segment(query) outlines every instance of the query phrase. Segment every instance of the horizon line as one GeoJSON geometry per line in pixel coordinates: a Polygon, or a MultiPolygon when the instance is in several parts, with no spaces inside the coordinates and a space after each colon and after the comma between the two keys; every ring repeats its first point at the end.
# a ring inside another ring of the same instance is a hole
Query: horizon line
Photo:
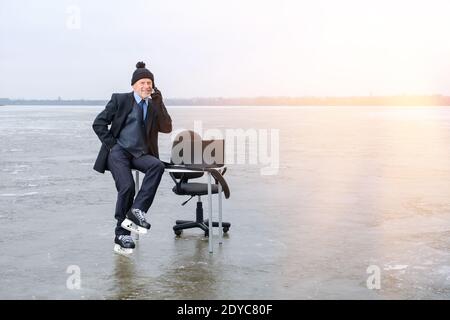
{"type": "MultiPolygon", "coordinates": [[[[366,106],[450,106],[450,96],[437,94],[433,95],[403,95],[381,96],[330,96],[326,97],[320,96],[286,97],[250,97],[228,98],[221,97],[187,98],[166,98],[164,103],[168,106],[268,106],[366,106]]],[[[105,105],[109,99],[74,99],[68,100],[58,97],[58,99],[18,99],[0,98],[0,105],[54,105],[90,106],[105,105]]]]}
{"type": "MultiPolygon", "coordinates": [[[[330,98],[334,99],[351,98],[391,98],[410,97],[408,98],[420,97],[422,98],[427,97],[450,98],[450,93],[449,95],[438,93],[432,94],[400,94],[378,95],[314,95],[292,96],[237,96],[233,97],[213,96],[191,97],[164,97],[165,100],[184,100],[207,99],[221,99],[225,100],[240,99],[302,99],[306,98],[311,99],[311,98],[320,99],[330,98]]],[[[55,98],[18,98],[0,97],[0,101],[6,100],[15,101],[24,101],[28,100],[35,101],[41,101],[43,100],[52,101],[102,101],[109,100],[109,98],[63,98],[59,96],[55,98]]]]}

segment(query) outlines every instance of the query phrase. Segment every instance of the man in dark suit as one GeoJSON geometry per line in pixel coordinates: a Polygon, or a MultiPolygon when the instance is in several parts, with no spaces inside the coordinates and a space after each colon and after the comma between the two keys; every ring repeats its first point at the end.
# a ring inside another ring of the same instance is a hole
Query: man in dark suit
{"type": "Polygon", "coordinates": [[[119,94],[113,94],[105,109],[94,119],[93,128],[102,143],[101,148],[93,169],[103,174],[108,169],[113,176],[118,194],[115,212],[115,217],[117,221],[114,251],[119,253],[130,254],[135,246],[129,231],[145,233],[151,227],[144,217],[152,203],[164,170],[164,164],[159,160],[158,143],[158,132],[168,133],[172,132],[172,121],[163,102],[161,93],[155,86],[153,74],[145,67],[145,63],[139,61],[130,81],[134,92],[119,94]],[[135,185],[131,169],[137,169],[145,174],[141,187],[135,199],[135,185]]]}

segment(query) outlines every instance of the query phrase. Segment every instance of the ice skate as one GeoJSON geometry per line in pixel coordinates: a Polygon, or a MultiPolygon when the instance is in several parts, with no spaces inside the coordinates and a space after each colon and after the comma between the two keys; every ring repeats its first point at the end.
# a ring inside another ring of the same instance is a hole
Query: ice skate
{"type": "Polygon", "coordinates": [[[145,212],[141,211],[142,210],[132,208],[128,213],[127,212],[126,218],[121,224],[122,227],[127,230],[133,232],[140,234],[146,234],[148,230],[151,226],[145,219],[144,214],[145,216],[145,212]]]}
{"type": "Polygon", "coordinates": [[[127,256],[133,253],[133,249],[135,248],[135,244],[131,236],[129,235],[118,235],[120,236],[116,236],[114,242],[115,242],[114,251],[115,252],[119,254],[127,256]]]}

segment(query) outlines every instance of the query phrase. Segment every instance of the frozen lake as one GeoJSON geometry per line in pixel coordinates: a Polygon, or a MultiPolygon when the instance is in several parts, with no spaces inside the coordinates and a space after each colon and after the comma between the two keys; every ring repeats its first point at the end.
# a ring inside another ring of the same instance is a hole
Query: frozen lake
{"type": "MultiPolygon", "coordinates": [[[[222,246],[215,244],[213,256],[208,253],[208,240],[198,228],[185,231],[180,239],[175,237],[172,227],[176,219],[191,219],[195,217],[195,198],[182,208],[181,203],[188,198],[172,194],[173,183],[168,174],[164,175],[148,219],[152,226],[150,233],[142,238],[131,259],[113,253],[115,192],[114,182],[108,171],[104,176],[91,169],[101,143],[91,128],[93,120],[103,107],[0,106],[0,299],[429,299],[450,299],[450,107],[168,107],[176,128],[192,128],[195,120],[202,120],[203,129],[279,129],[280,145],[280,167],[277,175],[261,175],[261,165],[245,164],[230,165],[226,177],[231,189],[231,198],[224,201],[224,220],[233,224],[222,246]],[[76,266],[81,272],[81,289],[67,287],[70,266],[76,266]],[[367,288],[368,269],[379,269],[379,289],[367,288]]],[[[160,152],[162,160],[169,160],[170,135],[160,134],[160,152]]]]}

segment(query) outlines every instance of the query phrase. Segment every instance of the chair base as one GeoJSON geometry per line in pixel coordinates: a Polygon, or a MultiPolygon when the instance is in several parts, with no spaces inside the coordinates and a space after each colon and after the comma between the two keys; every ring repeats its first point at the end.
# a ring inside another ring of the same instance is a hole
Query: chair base
{"type": "MultiPolygon", "coordinates": [[[[175,234],[179,236],[183,232],[181,231],[185,229],[196,228],[200,228],[205,232],[205,236],[208,237],[209,235],[209,223],[208,219],[204,220],[203,215],[203,211],[202,202],[198,200],[197,204],[196,215],[196,221],[184,220],[176,220],[176,224],[173,228],[175,234]]],[[[222,222],[223,233],[227,233],[231,225],[229,222],[222,222]]],[[[213,221],[212,224],[213,227],[219,227],[219,222],[213,221]]]]}

